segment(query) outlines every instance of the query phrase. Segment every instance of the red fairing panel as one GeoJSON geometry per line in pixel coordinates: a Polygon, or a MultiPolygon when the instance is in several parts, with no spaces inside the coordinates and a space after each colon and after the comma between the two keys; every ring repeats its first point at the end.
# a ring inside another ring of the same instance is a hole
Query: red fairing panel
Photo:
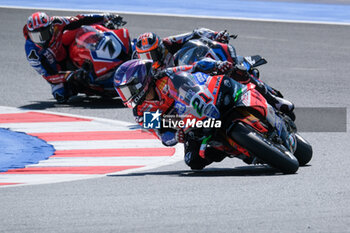
{"type": "MultiPolygon", "coordinates": [[[[116,47],[111,49],[109,44],[105,40],[101,43],[105,43],[97,48],[99,49],[87,49],[86,47],[79,45],[76,40],[71,46],[69,50],[71,59],[76,66],[82,67],[85,62],[88,61],[92,62],[95,74],[99,77],[110,72],[128,59],[127,54],[131,53],[130,42],[130,38],[128,30],[124,28],[114,30],[110,30],[100,25],[94,25],[93,27],[97,30],[102,33],[111,40],[116,47]]],[[[80,36],[83,41],[86,34],[92,32],[88,32],[80,36]]]]}

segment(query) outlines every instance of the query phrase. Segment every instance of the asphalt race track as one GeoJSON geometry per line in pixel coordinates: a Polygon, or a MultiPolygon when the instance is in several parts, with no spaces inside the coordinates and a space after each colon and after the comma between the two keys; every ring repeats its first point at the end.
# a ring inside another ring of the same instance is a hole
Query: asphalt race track
{"type": "MultiPolygon", "coordinates": [[[[228,159],[218,164],[213,164],[201,172],[191,172],[183,162],[140,173],[53,184],[4,188],[0,189],[0,232],[275,232],[350,232],[350,185],[349,132],[303,132],[303,136],[313,144],[314,157],[309,166],[301,167],[296,175],[282,175],[269,168],[248,166],[236,159],[228,159]]],[[[350,26],[244,21],[132,15],[123,15],[128,22],[127,26],[133,38],[144,31],[153,31],[162,36],[186,32],[200,26],[218,30],[226,30],[240,36],[232,42],[235,46],[239,55],[261,54],[270,62],[261,68],[262,79],[285,94],[298,108],[331,107],[349,108],[350,40],[350,26]]],[[[20,10],[0,8],[1,35],[0,40],[0,105],[51,111],[122,120],[132,122],[131,111],[124,108],[119,100],[108,100],[79,98],[69,104],[57,105],[51,95],[49,85],[29,66],[24,54],[24,40],[22,36],[22,28],[32,10],[20,10]]],[[[310,124],[320,120],[322,115],[305,114],[310,124]]],[[[70,15],[76,13],[48,12],[52,15],[70,15]]],[[[349,125],[345,126],[343,131],[349,131],[349,125]]]]}

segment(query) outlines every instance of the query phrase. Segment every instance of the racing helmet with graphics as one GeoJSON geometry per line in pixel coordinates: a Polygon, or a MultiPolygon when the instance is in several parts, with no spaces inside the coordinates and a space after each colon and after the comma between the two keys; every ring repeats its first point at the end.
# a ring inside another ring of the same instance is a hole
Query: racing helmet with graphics
{"type": "Polygon", "coordinates": [[[165,48],[160,37],[154,33],[152,32],[142,33],[137,39],[136,44],[136,50],[140,59],[147,60],[153,60],[154,62],[153,67],[157,69],[158,68],[162,65],[164,57],[165,48]]]}
{"type": "Polygon", "coordinates": [[[152,80],[152,60],[146,60],[134,59],[136,60],[131,60],[124,63],[119,67],[115,73],[114,78],[114,86],[119,95],[126,106],[130,108],[134,108],[139,104],[143,102],[151,84],[152,80]]]}
{"type": "Polygon", "coordinates": [[[30,16],[28,18],[26,26],[27,26],[29,36],[32,41],[36,44],[40,46],[44,46],[48,44],[52,37],[52,29],[51,25],[52,23],[49,16],[46,13],[42,12],[37,12],[35,13],[34,13],[30,16]]]}

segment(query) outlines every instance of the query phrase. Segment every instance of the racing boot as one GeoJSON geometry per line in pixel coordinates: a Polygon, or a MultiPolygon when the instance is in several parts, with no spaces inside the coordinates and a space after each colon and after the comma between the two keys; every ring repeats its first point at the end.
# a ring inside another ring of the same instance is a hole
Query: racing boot
{"type": "Polygon", "coordinates": [[[289,117],[292,121],[295,121],[296,117],[293,111],[294,109],[294,104],[287,100],[286,99],[275,96],[270,93],[265,93],[267,94],[263,94],[264,97],[270,105],[271,105],[277,110],[283,113],[289,117]]]}
{"type": "Polygon", "coordinates": [[[282,112],[290,112],[294,110],[294,104],[287,100],[276,96],[274,96],[275,100],[277,101],[275,105],[277,109],[281,111],[282,112]]]}
{"type": "Polygon", "coordinates": [[[186,164],[193,170],[201,170],[206,166],[212,163],[214,161],[211,161],[205,158],[202,158],[199,154],[200,142],[199,142],[195,140],[187,140],[184,144],[185,154],[184,159],[186,164]]]}
{"type": "MultiPolygon", "coordinates": [[[[280,111],[286,114],[287,115],[292,112],[293,112],[294,108],[294,104],[287,100],[283,98],[278,97],[271,94],[270,93],[270,97],[268,97],[270,101],[269,100],[270,105],[272,103],[275,108],[280,111]]],[[[296,119],[292,119],[293,121],[296,119]]]]}
{"type": "Polygon", "coordinates": [[[227,157],[227,154],[224,152],[211,147],[207,147],[205,151],[205,158],[210,161],[216,162],[220,162],[225,158],[227,157]]]}

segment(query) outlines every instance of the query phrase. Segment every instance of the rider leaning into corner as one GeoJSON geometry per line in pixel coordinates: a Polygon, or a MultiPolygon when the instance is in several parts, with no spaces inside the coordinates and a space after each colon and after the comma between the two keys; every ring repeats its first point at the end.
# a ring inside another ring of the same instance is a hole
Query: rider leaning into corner
{"type": "MultiPolygon", "coordinates": [[[[135,53],[133,57],[145,60],[149,60],[149,59],[154,61],[153,68],[157,70],[162,70],[162,69],[175,66],[174,59],[174,54],[181,49],[184,44],[188,41],[192,39],[206,38],[220,42],[224,43],[228,43],[230,38],[229,34],[225,31],[216,32],[212,30],[205,28],[199,28],[201,29],[196,29],[192,32],[182,34],[168,37],[161,39],[159,36],[152,32],[142,33],[144,34],[139,35],[135,42],[135,53]]],[[[217,64],[223,70],[228,70],[232,64],[225,62],[221,62],[217,64]]]]}
{"type": "MultiPolygon", "coordinates": [[[[168,80],[171,73],[180,71],[193,72],[203,72],[201,63],[207,63],[210,61],[199,61],[193,65],[169,68],[160,72],[155,72],[154,67],[154,63],[150,60],[141,60],[137,59],[128,61],[122,64],[117,70],[114,77],[114,85],[116,90],[126,106],[132,109],[136,122],[143,126],[143,112],[155,112],[158,110],[164,115],[176,115],[175,101],[170,95],[168,86],[168,80]]],[[[174,146],[179,142],[184,143],[185,155],[185,163],[192,169],[202,169],[213,162],[220,162],[226,157],[225,153],[210,147],[206,148],[203,159],[199,154],[201,142],[184,134],[182,130],[161,129],[148,129],[160,139],[165,146],[174,146]]],[[[287,135],[287,130],[284,125],[282,132],[284,130],[283,134],[287,135]]],[[[234,81],[231,77],[224,76],[223,78],[234,81]]],[[[227,91],[232,91],[232,86],[226,87],[227,91]]],[[[209,73],[215,70],[204,70],[209,73]]],[[[211,61],[215,63],[212,59],[211,61]]]]}
{"type": "MultiPolygon", "coordinates": [[[[135,42],[135,51],[133,57],[145,60],[150,59],[154,61],[153,68],[158,71],[175,66],[174,59],[174,54],[181,49],[186,42],[193,39],[205,38],[219,42],[229,44],[230,36],[226,30],[218,32],[205,28],[200,28],[190,32],[161,39],[159,36],[152,32],[142,33],[135,42]]],[[[289,115],[294,109],[294,105],[289,101],[279,97],[277,95],[282,96],[259,79],[259,73],[257,69],[250,76],[243,67],[236,66],[233,70],[234,64],[228,61],[217,61],[214,63],[211,62],[202,64],[202,71],[210,70],[214,67],[221,73],[236,71],[231,76],[237,81],[246,84],[250,82],[254,83],[256,85],[256,89],[264,96],[269,103],[277,109],[289,115]]],[[[208,60],[210,59],[206,58],[204,59],[208,60]]]]}
{"type": "Polygon", "coordinates": [[[120,16],[111,14],[97,14],[79,15],[72,17],[67,17],[55,16],[49,17],[45,12],[37,12],[30,15],[25,26],[24,24],[23,32],[25,39],[25,50],[28,62],[31,66],[51,84],[52,94],[58,102],[63,103],[67,101],[72,96],[78,94],[69,88],[67,83],[65,84],[59,82],[62,80],[67,80],[71,78],[79,78],[81,70],[75,70],[74,66],[71,64],[67,50],[70,44],[74,41],[76,30],[83,25],[102,24],[108,23],[108,21],[121,18],[120,16]]]}

